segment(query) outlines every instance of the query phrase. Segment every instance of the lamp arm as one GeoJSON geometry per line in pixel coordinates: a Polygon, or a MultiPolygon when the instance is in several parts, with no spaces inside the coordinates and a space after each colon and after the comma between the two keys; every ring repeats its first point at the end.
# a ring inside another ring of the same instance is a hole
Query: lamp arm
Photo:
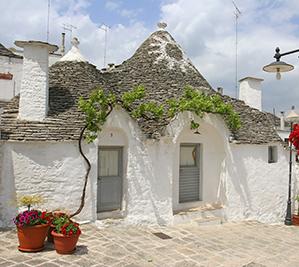
{"type": "Polygon", "coordinates": [[[275,57],[277,61],[279,61],[281,57],[287,55],[299,52],[299,49],[288,51],[289,52],[280,53],[280,50],[278,46],[275,51],[276,51],[275,56],[274,54],[274,59],[275,57]]]}

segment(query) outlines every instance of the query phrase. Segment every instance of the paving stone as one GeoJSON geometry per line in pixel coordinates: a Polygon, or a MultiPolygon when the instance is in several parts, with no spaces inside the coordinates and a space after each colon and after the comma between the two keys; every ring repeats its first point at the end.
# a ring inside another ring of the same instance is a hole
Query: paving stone
{"type": "Polygon", "coordinates": [[[60,259],[58,259],[51,262],[59,266],[70,266],[73,264],[70,262],[64,261],[60,259]]]}
{"type": "Polygon", "coordinates": [[[57,267],[62,265],[58,265],[52,262],[47,262],[43,263],[37,266],[44,267],[57,267]]]}
{"type": "Polygon", "coordinates": [[[98,262],[94,260],[90,259],[79,259],[79,260],[73,263],[73,265],[79,266],[81,267],[85,267],[94,266],[98,264],[98,262]]]}
{"type": "Polygon", "coordinates": [[[12,267],[46,266],[50,267],[65,266],[130,267],[138,266],[147,267],[187,267],[191,266],[218,267],[298,267],[299,257],[297,250],[299,241],[299,227],[287,227],[283,225],[266,225],[255,222],[246,222],[242,223],[228,223],[217,226],[202,226],[186,224],[169,227],[157,227],[109,226],[99,230],[93,225],[83,225],[82,228],[85,238],[80,238],[76,252],[72,255],[60,255],[56,253],[52,244],[45,243],[45,250],[37,253],[22,253],[17,250],[17,236],[15,230],[0,230],[0,267],[14,266],[12,267]],[[162,240],[151,234],[155,232],[162,232],[174,238],[167,240],[162,240]]]}
{"type": "Polygon", "coordinates": [[[36,266],[42,264],[46,264],[46,260],[42,259],[33,259],[26,262],[26,264],[28,264],[30,266],[36,266]]]}
{"type": "Polygon", "coordinates": [[[0,267],[7,267],[15,265],[14,264],[14,262],[9,261],[5,261],[1,263],[0,262],[0,267]]]}
{"type": "Polygon", "coordinates": [[[8,258],[10,260],[16,262],[24,262],[31,259],[31,257],[24,254],[19,254],[21,255],[15,255],[8,258]]]}
{"type": "Polygon", "coordinates": [[[185,261],[180,261],[175,264],[174,266],[177,267],[196,267],[200,266],[194,261],[188,260],[183,260],[185,261]]]}

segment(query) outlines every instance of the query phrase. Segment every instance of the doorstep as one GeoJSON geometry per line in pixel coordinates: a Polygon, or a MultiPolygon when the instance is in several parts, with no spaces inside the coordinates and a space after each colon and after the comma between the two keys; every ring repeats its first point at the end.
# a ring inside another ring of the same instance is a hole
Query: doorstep
{"type": "Polygon", "coordinates": [[[201,206],[193,208],[177,211],[174,214],[173,220],[173,224],[182,224],[189,223],[201,225],[206,225],[221,224],[225,221],[224,218],[224,209],[222,205],[204,205],[206,206],[201,206]]]}

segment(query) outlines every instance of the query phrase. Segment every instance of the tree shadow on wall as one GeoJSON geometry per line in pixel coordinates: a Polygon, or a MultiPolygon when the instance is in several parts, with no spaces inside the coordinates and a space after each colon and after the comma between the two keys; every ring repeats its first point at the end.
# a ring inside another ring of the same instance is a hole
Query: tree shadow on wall
{"type": "Polygon", "coordinates": [[[244,209],[243,214],[247,219],[251,214],[252,206],[252,199],[249,188],[247,179],[248,175],[244,164],[244,160],[243,157],[234,157],[234,158],[230,155],[228,163],[228,171],[230,179],[236,191],[240,198],[241,203],[239,203],[244,205],[244,209]]]}

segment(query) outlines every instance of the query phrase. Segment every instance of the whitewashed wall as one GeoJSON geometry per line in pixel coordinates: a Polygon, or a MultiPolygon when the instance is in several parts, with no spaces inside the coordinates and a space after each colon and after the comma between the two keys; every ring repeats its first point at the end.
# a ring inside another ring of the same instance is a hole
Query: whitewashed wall
{"type": "Polygon", "coordinates": [[[191,113],[186,112],[181,114],[169,125],[167,130],[173,144],[174,150],[172,162],[173,170],[172,169],[173,185],[173,209],[176,211],[192,207],[220,204],[222,201],[222,194],[221,187],[223,178],[225,162],[225,146],[228,146],[228,139],[229,133],[221,119],[214,115],[207,115],[203,120],[195,117],[195,120],[200,123],[199,130],[200,134],[194,134],[194,130],[190,130],[190,121],[194,118],[191,113]],[[202,201],[183,203],[179,203],[179,158],[180,144],[183,143],[199,143],[201,147],[200,162],[200,173],[201,193],[202,201]]]}
{"type": "MultiPolygon", "coordinates": [[[[283,221],[285,215],[288,192],[288,152],[281,145],[277,144],[278,148],[278,159],[277,163],[268,163],[268,146],[264,145],[232,145],[227,158],[227,173],[226,186],[227,190],[226,213],[228,220],[234,220],[251,219],[258,220],[262,222],[279,222],[283,221]]],[[[296,184],[297,173],[293,172],[293,191],[297,191],[296,184]]]]}
{"type": "Polygon", "coordinates": [[[125,223],[134,224],[146,223],[147,224],[164,224],[172,222],[171,180],[172,166],[172,148],[170,144],[151,141],[145,141],[136,124],[126,113],[115,110],[109,118],[105,126],[105,130],[99,135],[98,145],[103,146],[113,146],[118,145],[124,147],[124,172],[125,174],[123,188],[123,210],[125,217],[125,223]]]}
{"type": "Polygon", "coordinates": [[[0,56],[0,71],[1,73],[5,73],[9,72],[14,75],[12,80],[4,80],[0,79],[0,100],[9,100],[20,92],[20,88],[22,75],[22,59],[5,57],[4,56],[0,56]]]}
{"type": "MultiPolygon", "coordinates": [[[[1,224],[7,224],[15,213],[14,203],[15,199],[15,192],[18,194],[40,194],[45,198],[46,202],[41,208],[47,208],[51,210],[59,208],[66,209],[72,212],[79,206],[84,179],[85,169],[83,161],[79,154],[76,142],[72,143],[44,143],[6,143],[2,148],[2,169],[0,174],[1,182],[0,192],[1,198],[0,214],[1,224]]],[[[95,199],[93,186],[95,183],[96,171],[96,147],[93,145],[84,148],[92,164],[92,170],[90,174],[90,182],[87,189],[87,199],[85,207],[80,215],[79,220],[95,220],[95,208],[93,199],[95,199]]]]}
{"type": "MultiPolygon", "coordinates": [[[[126,113],[119,110],[114,110],[94,145],[84,146],[92,165],[92,169],[87,191],[87,202],[79,220],[96,220],[97,182],[97,164],[98,146],[122,146],[124,150],[124,178],[122,206],[125,224],[173,224],[173,211],[198,206],[219,203],[224,206],[224,213],[227,220],[238,220],[251,219],[266,222],[279,222],[283,220],[286,206],[288,175],[288,154],[279,144],[278,151],[278,162],[268,164],[268,145],[244,145],[228,143],[229,133],[221,118],[214,115],[205,116],[200,122],[199,135],[195,135],[190,129],[190,113],[181,114],[167,128],[166,136],[159,141],[146,140],[141,133],[136,124],[126,113]],[[182,142],[193,142],[202,144],[202,201],[190,203],[182,205],[178,203],[179,147],[182,142]]],[[[70,143],[9,143],[0,145],[0,226],[8,223],[15,212],[13,205],[8,206],[15,197],[15,192],[25,194],[42,193],[48,201],[44,206],[50,209],[65,208],[73,211],[79,206],[85,170],[83,161],[79,154],[76,142],[70,143]]]]}
{"type": "Polygon", "coordinates": [[[15,191],[14,178],[10,174],[9,165],[12,165],[7,163],[11,162],[11,158],[7,156],[10,152],[4,144],[4,143],[0,141],[0,227],[4,227],[8,226],[12,224],[12,219],[16,213],[15,202],[15,191]]]}

